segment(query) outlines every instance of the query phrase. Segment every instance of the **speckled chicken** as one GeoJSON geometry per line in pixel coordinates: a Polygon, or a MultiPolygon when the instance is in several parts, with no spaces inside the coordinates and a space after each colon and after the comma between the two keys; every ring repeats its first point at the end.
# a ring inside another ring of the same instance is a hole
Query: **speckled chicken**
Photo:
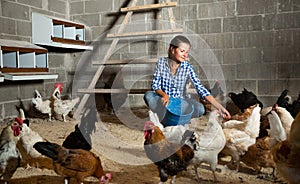
{"type": "Polygon", "coordinates": [[[2,179],[2,176],[4,181],[8,182],[13,175],[16,170],[20,165],[21,160],[21,156],[17,147],[17,141],[19,140],[19,136],[22,129],[23,122],[21,118],[16,118],[10,122],[2,131],[0,137],[0,171],[1,177],[2,179]]]}

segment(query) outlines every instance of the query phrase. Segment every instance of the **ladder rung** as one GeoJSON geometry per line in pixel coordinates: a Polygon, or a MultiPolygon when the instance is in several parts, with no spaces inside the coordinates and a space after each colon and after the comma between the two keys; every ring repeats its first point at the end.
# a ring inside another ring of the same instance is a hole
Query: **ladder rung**
{"type": "Polygon", "coordinates": [[[140,6],[136,6],[132,7],[121,8],[121,12],[136,11],[146,10],[155,9],[167,7],[172,7],[177,6],[177,2],[167,2],[169,3],[153,4],[140,6]]]}
{"type": "Polygon", "coordinates": [[[162,34],[170,34],[179,33],[183,33],[183,29],[169,29],[167,30],[153,30],[149,31],[135,32],[119,33],[111,34],[107,34],[108,39],[109,38],[122,37],[139,36],[155,35],[162,34]]]}
{"type": "Polygon", "coordinates": [[[112,94],[113,93],[124,93],[137,94],[141,94],[146,93],[144,92],[151,90],[149,89],[78,89],[79,94],[80,93],[84,93],[88,94],[89,93],[108,93],[112,94]]]}
{"type": "Polygon", "coordinates": [[[92,64],[97,65],[102,65],[100,64],[107,65],[114,65],[131,64],[141,64],[156,63],[158,59],[156,58],[152,58],[154,59],[137,59],[121,60],[108,60],[104,63],[102,63],[99,61],[93,61],[92,64]]]}

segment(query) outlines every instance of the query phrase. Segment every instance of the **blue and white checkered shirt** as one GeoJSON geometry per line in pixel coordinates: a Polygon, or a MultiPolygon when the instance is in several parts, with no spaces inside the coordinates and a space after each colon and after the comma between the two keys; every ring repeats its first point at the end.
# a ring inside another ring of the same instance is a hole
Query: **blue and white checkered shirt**
{"type": "Polygon", "coordinates": [[[165,92],[169,97],[178,98],[186,98],[187,96],[186,88],[186,84],[189,78],[191,80],[194,87],[201,98],[205,98],[205,97],[210,95],[210,92],[202,85],[200,80],[195,72],[193,67],[189,62],[185,61],[180,64],[175,75],[172,75],[170,68],[168,64],[168,58],[166,57],[162,57],[164,58],[159,58],[158,62],[157,62],[153,77],[152,84],[151,83],[152,90],[161,90],[165,92]]]}

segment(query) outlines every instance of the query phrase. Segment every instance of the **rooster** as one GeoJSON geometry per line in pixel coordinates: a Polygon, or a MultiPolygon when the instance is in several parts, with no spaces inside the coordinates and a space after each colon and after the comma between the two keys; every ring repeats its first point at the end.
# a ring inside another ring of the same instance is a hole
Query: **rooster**
{"type": "Polygon", "coordinates": [[[173,183],[178,172],[182,171],[187,169],[187,167],[194,156],[194,146],[195,146],[193,142],[195,141],[194,133],[190,131],[186,131],[183,135],[181,145],[177,143],[172,143],[167,140],[163,134],[159,127],[155,126],[153,122],[147,121],[144,125],[144,135],[145,139],[144,144],[144,149],[148,158],[155,163],[158,168],[159,172],[160,179],[160,183],[166,182],[169,176],[172,176],[171,183],[173,183]]]}
{"type": "Polygon", "coordinates": [[[66,184],[68,182],[68,178],[76,178],[78,184],[82,184],[85,178],[89,176],[93,176],[99,179],[101,182],[106,184],[111,178],[111,173],[104,173],[100,158],[90,151],[85,150],[81,149],[68,149],[61,146],[55,143],[47,142],[38,142],[34,144],[34,147],[37,151],[53,160],[53,166],[56,173],[65,177],[66,184]]]}
{"type": "Polygon", "coordinates": [[[21,156],[17,147],[17,141],[19,140],[19,136],[22,129],[23,122],[21,118],[16,118],[6,126],[2,131],[0,137],[0,170],[1,178],[3,177],[4,181],[8,182],[13,175],[16,170],[20,165],[21,160],[21,156]]]}
{"type": "Polygon", "coordinates": [[[240,162],[241,156],[245,154],[245,153],[248,149],[248,147],[256,143],[256,138],[257,138],[259,134],[260,120],[260,112],[261,108],[257,104],[248,118],[246,123],[245,123],[241,121],[234,120],[230,120],[224,123],[223,125],[224,125],[223,129],[226,139],[226,144],[224,148],[221,152],[222,154],[231,156],[231,163],[236,162],[236,171],[240,170],[239,169],[240,162]]]}
{"type": "Polygon", "coordinates": [[[245,87],[242,92],[237,94],[233,92],[229,92],[228,94],[229,98],[233,101],[236,106],[238,106],[242,113],[243,111],[249,107],[255,105],[255,104],[259,104],[260,108],[263,108],[263,104],[257,97],[253,92],[249,91],[248,91],[245,87]]]}
{"type": "Polygon", "coordinates": [[[35,149],[34,150],[33,146],[36,142],[45,141],[47,141],[45,139],[41,137],[38,133],[32,130],[29,126],[30,123],[28,119],[25,118],[25,115],[23,109],[19,109],[21,119],[22,119],[24,123],[23,124],[22,129],[19,140],[17,144],[17,148],[18,148],[22,156],[22,160],[21,165],[26,167],[31,166],[33,166],[41,168],[53,169],[53,165],[52,160],[47,157],[46,157],[41,154],[35,149]]]}
{"type": "Polygon", "coordinates": [[[48,114],[49,121],[51,121],[52,113],[51,105],[49,104],[51,104],[51,100],[43,100],[41,95],[38,90],[35,90],[35,96],[36,97],[32,98],[32,103],[33,103],[35,108],[40,112],[44,114],[48,114]]]}
{"type": "Polygon", "coordinates": [[[210,112],[209,119],[206,130],[199,132],[194,132],[198,134],[196,141],[196,147],[194,153],[195,154],[193,160],[192,158],[191,164],[194,165],[195,175],[196,173],[196,178],[198,181],[200,180],[197,169],[202,163],[208,163],[210,166],[214,179],[215,183],[217,180],[215,173],[216,167],[218,163],[218,156],[224,147],[226,143],[226,139],[224,133],[220,124],[221,123],[220,118],[220,112],[216,110],[210,112]]]}
{"type": "Polygon", "coordinates": [[[300,150],[300,143],[299,145],[300,137],[299,131],[300,127],[300,113],[298,113],[293,122],[291,128],[290,133],[286,138],[286,133],[283,127],[277,124],[280,124],[277,117],[277,121],[272,121],[276,123],[274,127],[270,121],[271,131],[275,132],[271,135],[270,135],[273,141],[271,145],[271,149],[274,160],[276,164],[276,167],[280,175],[289,183],[293,184],[300,183],[300,164],[299,160],[300,150]]]}
{"type": "Polygon", "coordinates": [[[80,97],[76,97],[75,99],[68,100],[64,100],[60,99],[60,89],[58,86],[54,91],[52,95],[53,103],[53,110],[57,115],[61,115],[64,122],[66,122],[66,117],[69,113],[79,101],[80,99],[80,97]]]}

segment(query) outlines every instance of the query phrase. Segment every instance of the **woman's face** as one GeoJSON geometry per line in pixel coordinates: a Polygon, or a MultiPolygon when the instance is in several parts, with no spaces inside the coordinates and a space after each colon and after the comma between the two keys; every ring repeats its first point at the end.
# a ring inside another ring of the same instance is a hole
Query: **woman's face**
{"type": "Polygon", "coordinates": [[[190,47],[190,45],[185,43],[180,43],[178,47],[179,48],[173,49],[172,48],[173,59],[177,61],[178,62],[184,62],[187,58],[189,53],[190,47]]]}

